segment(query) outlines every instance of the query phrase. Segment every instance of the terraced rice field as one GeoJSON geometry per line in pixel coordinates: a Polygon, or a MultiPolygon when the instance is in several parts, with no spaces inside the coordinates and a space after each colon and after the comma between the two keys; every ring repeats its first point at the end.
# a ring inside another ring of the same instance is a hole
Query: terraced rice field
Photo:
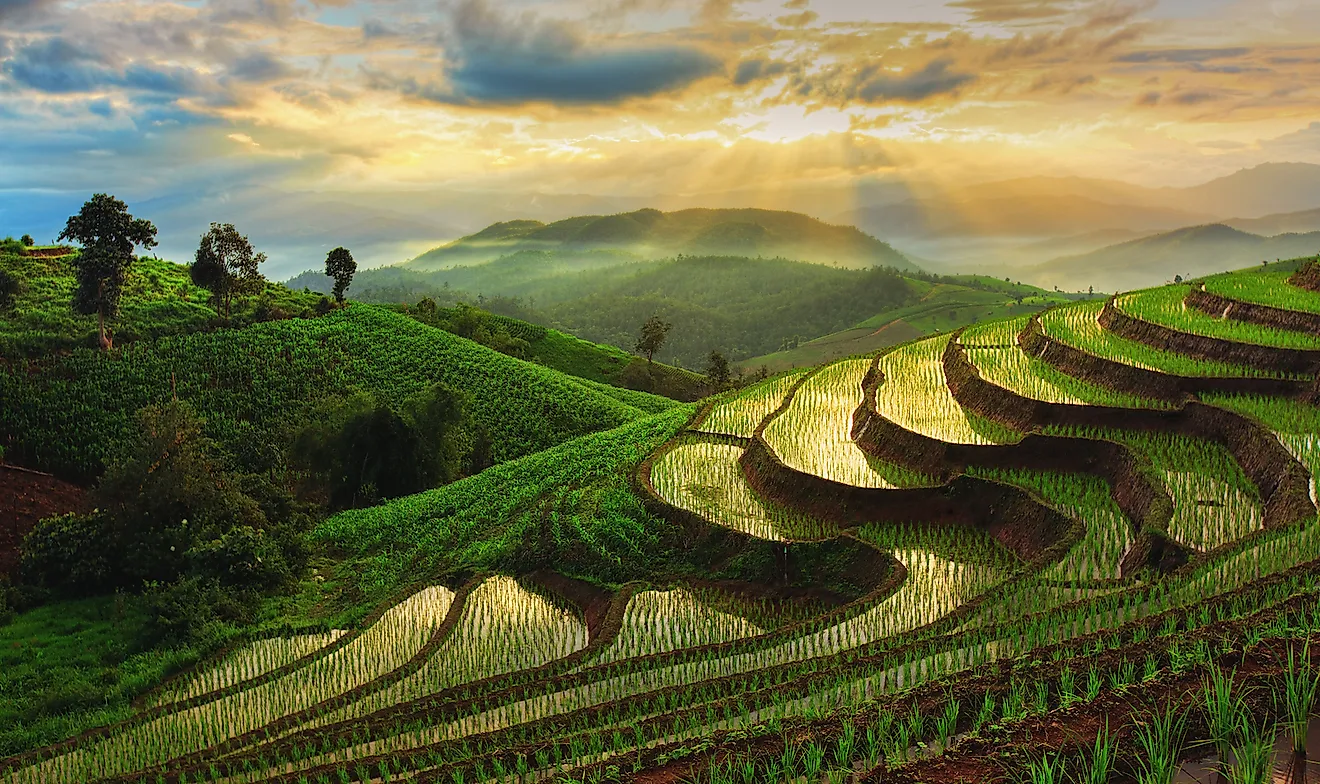
{"type": "MultiPolygon", "coordinates": [[[[971,328],[957,338],[995,397],[963,384],[944,334],[767,383],[717,401],[705,419],[654,454],[637,480],[644,502],[696,548],[737,541],[718,567],[759,574],[763,605],[721,583],[604,586],[607,608],[579,606],[528,576],[475,575],[460,585],[421,587],[361,630],[252,644],[176,681],[145,704],[142,716],[95,737],[4,762],[2,781],[633,782],[1045,781],[1040,769],[1064,764],[1081,781],[1173,781],[1178,770],[1256,754],[1281,782],[1306,746],[1320,663],[1320,575],[1314,475],[1320,467],[1320,412],[1307,398],[1205,393],[1208,415],[1120,397],[1020,349],[1021,319],[971,328]],[[877,461],[853,437],[857,417],[869,407],[930,451],[920,459],[942,461],[939,481],[911,466],[877,461]],[[969,410],[989,399],[1010,402],[1032,416],[1029,439],[969,410]],[[1066,404],[1081,417],[1065,427],[1047,404],[1066,404]],[[1158,730],[1165,715],[1190,716],[1180,732],[1158,730]],[[1062,461],[1080,451],[1096,459],[1062,461]]],[[[1083,352],[1164,373],[1249,378],[1264,376],[1114,339],[1097,321],[1099,303],[1083,303],[1046,314],[1045,333],[1083,352]]],[[[1204,335],[1260,335],[1230,321],[1211,327],[1175,307],[1186,286],[1118,298],[1123,309],[1204,335]]]]}
{"type": "Polygon", "coordinates": [[[1320,337],[1299,332],[1272,328],[1207,314],[1186,305],[1183,300],[1191,290],[1190,286],[1176,285],[1127,294],[1116,298],[1115,304],[1118,309],[1141,320],[1175,329],[1182,332],[1244,343],[1283,348],[1309,350],[1320,349],[1320,337]]]}

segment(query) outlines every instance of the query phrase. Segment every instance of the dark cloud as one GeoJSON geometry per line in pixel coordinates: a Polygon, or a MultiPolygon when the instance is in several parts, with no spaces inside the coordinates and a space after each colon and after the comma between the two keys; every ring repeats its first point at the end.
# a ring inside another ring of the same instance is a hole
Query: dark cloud
{"type": "Polygon", "coordinates": [[[881,63],[871,63],[857,69],[841,69],[805,79],[797,85],[798,95],[830,98],[843,103],[855,103],[918,102],[938,95],[956,92],[961,87],[975,80],[975,75],[952,70],[952,60],[941,58],[930,62],[919,70],[896,73],[883,69],[881,63]]]}
{"type": "Polygon", "coordinates": [[[227,72],[232,77],[242,81],[258,83],[264,83],[276,81],[298,74],[300,71],[279,58],[265,52],[258,51],[240,57],[230,65],[227,72]]]}
{"type": "Polygon", "coordinates": [[[67,93],[86,92],[111,83],[117,75],[102,60],[101,55],[88,47],[73,44],[61,37],[53,37],[28,44],[20,48],[8,59],[0,64],[0,71],[17,84],[50,93],[67,93]]]}
{"type": "Polygon", "coordinates": [[[51,0],[0,0],[0,20],[12,20],[28,16],[42,7],[51,4],[51,0]]]}
{"type": "Polygon", "coordinates": [[[1076,5],[1075,0],[959,0],[948,5],[968,11],[975,22],[1012,23],[1034,22],[1055,18],[1063,15],[1076,5]]]}
{"type": "Polygon", "coordinates": [[[761,58],[742,61],[736,67],[733,80],[736,85],[741,86],[765,79],[773,78],[786,72],[788,68],[786,63],[761,58]]]}
{"type": "Polygon", "coordinates": [[[1189,91],[1175,95],[1171,99],[1175,104],[1191,106],[1198,105],[1216,100],[1219,96],[1213,92],[1205,91],[1189,91]]]}
{"type": "Polygon", "coordinates": [[[32,42],[20,48],[11,57],[0,64],[0,72],[19,85],[44,92],[58,94],[89,92],[113,87],[172,96],[195,95],[205,91],[204,79],[195,70],[186,67],[161,65],[143,61],[134,61],[121,68],[114,65],[110,57],[87,45],[73,43],[59,36],[32,42]]]}
{"type": "Polygon", "coordinates": [[[396,77],[369,71],[375,85],[390,84],[404,93],[431,100],[462,105],[511,105],[540,102],[566,104],[613,104],[629,98],[651,96],[677,89],[723,70],[722,61],[700,49],[686,46],[638,46],[604,48],[590,45],[573,25],[528,15],[505,17],[482,0],[467,0],[454,13],[452,34],[447,38],[445,50],[447,85],[424,82],[412,77],[396,77]]]}
{"type": "Polygon", "coordinates": [[[1229,59],[1241,57],[1250,53],[1251,49],[1244,47],[1233,47],[1235,48],[1149,50],[1132,52],[1117,57],[1115,61],[1127,63],[1152,63],[1156,62],[1179,63],[1200,63],[1208,60],[1229,59]]]}
{"type": "Polygon", "coordinates": [[[1148,91],[1137,98],[1136,105],[1141,106],[1155,106],[1159,104],[1162,98],[1162,94],[1157,91],[1148,91]]]}

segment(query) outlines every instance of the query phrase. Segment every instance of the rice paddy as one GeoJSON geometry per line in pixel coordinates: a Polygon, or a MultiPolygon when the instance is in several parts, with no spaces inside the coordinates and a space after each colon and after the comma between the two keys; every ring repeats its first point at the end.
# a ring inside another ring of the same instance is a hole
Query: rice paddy
{"type": "Polygon", "coordinates": [[[1020,435],[965,410],[954,399],[947,385],[942,364],[942,355],[950,337],[946,335],[922,340],[902,346],[882,356],[877,367],[884,375],[884,381],[876,391],[875,411],[890,421],[909,431],[945,442],[971,444],[1001,444],[1012,443],[1020,439],[1020,435]]]}
{"type": "MultiPolygon", "coordinates": [[[[1214,745],[1194,721],[1179,734],[1161,721],[1204,704],[1216,668],[1241,667],[1242,684],[1293,697],[1260,701],[1260,727],[1284,720],[1298,733],[1319,704],[1299,696],[1320,644],[1320,528],[1312,509],[1265,528],[1269,499],[1251,483],[1265,457],[1153,427],[1045,428],[1032,440],[967,412],[950,393],[941,361],[950,336],[941,335],[763,383],[720,400],[700,423],[654,453],[640,491],[673,532],[675,547],[706,548],[710,540],[748,542],[723,559],[762,576],[755,589],[777,598],[764,604],[701,582],[601,584],[609,610],[593,614],[529,580],[506,575],[465,575],[462,589],[435,584],[414,591],[362,629],[249,642],[158,691],[138,718],[98,736],[0,764],[0,781],[339,782],[351,781],[492,782],[575,781],[808,782],[928,780],[934,770],[967,771],[967,781],[1042,781],[1060,766],[1100,783],[1116,772],[1142,782],[1142,763],[1175,773],[1191,744],[1214,745]],[[875,363],[875,412],[901,429],[988,456],[959,486],[1013,490],[1037,520],[1064,520],[1066,530],[991,515],[934,492],[937,480],[871,460],[853,440],[853,425],[875,363]],[[1135,456],[1133,469],[1169,498],[1149,520],[1130,519],[1108,473],[1054,470],[1015,451],[1055,435],[1123,443],[1135,456]],[[861,577],[857,564],[827,562],[831,583],[805,585],[814,547],[840,539],[893,566],[893,574],[807,612],[779,607],[861,577]],[[886,519],[827,522],[808,514],[843,499],[758,494],[770,487],[860,488],[886,519]],[[751,446],[767,447],[775,461],[749,473],[742,460],[751,446]],[[1183,550],[1178,560],[1139,550],[1162,536],[1183,550]],[[1005,770],[984,772],[987,743],[1005,770]],[[1040,728],[1066,725],[1078,731],[1065,737],[1040,728]]],[[[971,327],[958,338],[984,378],[1023,399],[1135,409],[1150,403],[1098,389],[1023,353],[1015,338],[1026,322],[1017,319],[971,327]]],[[[1254,370],[1199,362],[1113,338],[1095,320],[1100,304],[1087,302],[1046,313],[1045,332],[1091,353],[1166,373],[1251,376],[1254,370]]],[[[1245,415],[1313,474],[1320,468],[1320,409],[1300,399],[1206,395],[1209,404],[1245,415]]],[[[1180,286],[1119,300],[1134,314],[1168,314],[1180,286]]],[[[1261,276],[1240,286],[1285,285],[1261,276]]],[[[1220,334],[1251,332],[1221,323],[1220,334]]]]}
{"type": "Polygon", "coordinates": [[[1174,285],[1122,295],[1114,301],[1118,309],[1136,318],[1183,332],[1237,342],[1281,348],[1312,350],[1320,350],[1320,337],[1304,333],[1272,328],[1226,318],[1215,317],[1187,306],[1183,300],[1192,287],[1185,285],[1174,285]]]}

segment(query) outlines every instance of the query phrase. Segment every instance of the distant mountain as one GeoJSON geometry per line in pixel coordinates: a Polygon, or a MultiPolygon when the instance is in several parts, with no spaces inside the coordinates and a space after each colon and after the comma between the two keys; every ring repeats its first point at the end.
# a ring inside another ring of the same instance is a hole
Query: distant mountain
{"type": "Polygon", "coordinates": [[[1050,238],[1116,229],[1132,231],[1164,230],[1210,220],[1213,216],[1171,207],[1157,207],[1146,204],[1114,204],[1079,195],[1018,193],[1013,195],[914,201],[853,211],[837,216],[838,221],[857,225],[866,231],[885,237],[951,237],[964,236],[1050,238]]]}
{"type": "MultiPolygon", "coordinates": [[[[1051,239],[1106,230],[1151,232],[1221,221],[1252,232],[1241,221],[1320,208],[1320,165],[1301,163],[1268,163],[1191,187],[1150,188],[1112,180],[1074,177],[1028,177],[970,185],[954,189],[925,186],[915,189],[916,197],[896,203],[863,202],[864,206],[834,215],[836,222],[853,224],[880,237],[959,241],[966,237],[1051,239]]],[[[1284,230],[1314,230],[1320,226],[1296,225],[1284,230]]],[[[939,248],[922,248],[927,255],[941,256],[939,248]]],[[[1264,233],[1281,233],[1268,224],[1258,228],[1264,233]]]]}
{"type": "Polygon", "coordinates": [[[1264,260],[1299,257],[1320,252],[1320,232],[1263,237],[1220,224],[1213,224],[1181,229],[1111,246],[1086,254],[1060,258],[1022,271],[1022,278],[1045,287],[1056,286],[1065,289],[1084,289],[1090,286],[1103,291],[1117,291],[1159,285],[1179,275],[1187,278],[1249,266],[1264,260]]]}
{"type": "Polygon", "coordinates": [[[1185,209],[1215,213],[1221,218],[1232,216],[1251,218],[1320,207],[1320,165],[1301,163],[1267,163],[1210,181],[1202,185],[1183,189],[1163,189],[1175,199],[1171,202],[1185,209]]]}
{"type": "Polygon", "coordinates": [[[554,251],[558,255],[615,251],[650,259],[679,255],[763,257],[775,257],[860,268],[873,266],[914,267],[908,260],[887,244],[851,226],[832,225],[799,213],[751,209],[692,209],[666,213],[649,208],[629,213],[575,217],[547,224],[530,219],[498,223],[448,245],[427,252],[400,266],[420,272],[477,264],[526,251],[554,251]]]}
{"type": "Polygon", "coordinates": [[[1234,219],[1223,221],[1224,224],[1240,230],[1265,236],[1273,236],[1286,233],[1304,233],[1320,231],[1320,209],[1312,209],[1307,211],[1278,214],[1251,219],[1234,219]]]}

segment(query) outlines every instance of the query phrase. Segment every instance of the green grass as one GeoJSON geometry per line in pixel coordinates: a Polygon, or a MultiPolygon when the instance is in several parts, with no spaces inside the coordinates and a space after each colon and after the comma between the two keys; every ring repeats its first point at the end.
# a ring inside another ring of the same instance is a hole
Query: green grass
{"type": "MultiPolygon", "coordinates": [[[[42,356],[51,351],[96,346],[97,316],[75,314],[70,305],[75,283],[69,257],[53,258],[0,255],[0,267],[11,273],[21,284],[14,308],[0,314],[0,357],[42,356]]],[[[187,266],[143,256],[131,266],[123,292],[120,317],[111,324],[116,344],[188,333],[206,328],[219,316],[211,305],[209,292],[191,284],[187,266]]],[[[267,283],[263,295],[238,302],[232,315],[235,324],[249,324],[262,297],[272,306],[290,315],[310,315],[320,296],[293,291],[277,283],[267,283]]]]}
{"type": "Polygon", "coordinates": [[[508,460],[536,452],[583,434],[614,427],[644,415],[643,411],[600,391],[564,374],[513,358],[381,308],[356,304],[321,318],[261,323],[241,330],[218,330],[134,344],[111,353],[83,349],[40,363],[38,375],[20,364],[0,367],[0,397],[13,402],[13,414],[0,423],[0,437],[10,458],[70,476],[86,478],[98,474],[105,449],[127,432],[135,409],[166,400],[173,392],[193,403],[206,422],[206,431],[252,469],[268,464],[288,440],[291,430],[313,413],[319,399],[364,388],[396,403],[435,382],[444,382],[466,394],[470,419],[488,432],[495,460],[508,460]]]}
{"type": "Polygon", "coordinates": [[[1046,335],[1072,347],[1105,359],[1173,375],[1205,377],[1273,377],[1277,375],[1246,366],[1191,358],[1177,353],[1153,348],[1115,335],[1102,328],[1097,321],[1104,304],[1098,300],[1052,309],[1041,315],[1041,324],[1046,335]]]}
{"type": "Polygon", "coordinates": [[[646,456],[684,427],[696,409],[684,406],[618,428],[580,438],[493,468],[450,485],[368,509],[345,511],[325,521],[314,533],[318,539],[344,549],[356,562],[361,586],[366,595],[384,598],[404,583],[426,576],[469,571],[504,569],[512,571],[543,565],[600,579],[624,580],[664,567],[656,521],[647,514],[630,488],[630,475],[646,456]],[[544,520],[551,526],[550,551],[543,551],[538,533],[544,520]]]}
{"type": "Polygon", "coordinates": [[[1207,292],[1236,300],[1288,310],[1320,314],[1320,293],[1293,286],[1288,283],[1288,279],[1293,274],[1292,270],[1272,267],[1264,270],[1257,268],[1210,276],[1202,279],[1207,292]]]}
{"type": "Polygon", "coordinates": [[[0,628],[0,757],[60,740],[89,728],[129,717],[131,700],[171,672],[196,660],[198,651],[186,648],[143,651],[135,650],[147,619],[140,602],[132,596],[95,598],[55,603],[21,614],[0,628]]]}
{"type": "Polygon", "coordinates": [[[1320,350],[1320,337],[1298,332],[1275,329],[1230,319],[1220,319],[1184,305],[1183,300],[1192,287],[1187,285],[1173,285],[1121,295],[1116,301],[1116,306],[1122,311],[1137,318],[1184,332],[1226,340],[1282,348],[1320,350]]]}

